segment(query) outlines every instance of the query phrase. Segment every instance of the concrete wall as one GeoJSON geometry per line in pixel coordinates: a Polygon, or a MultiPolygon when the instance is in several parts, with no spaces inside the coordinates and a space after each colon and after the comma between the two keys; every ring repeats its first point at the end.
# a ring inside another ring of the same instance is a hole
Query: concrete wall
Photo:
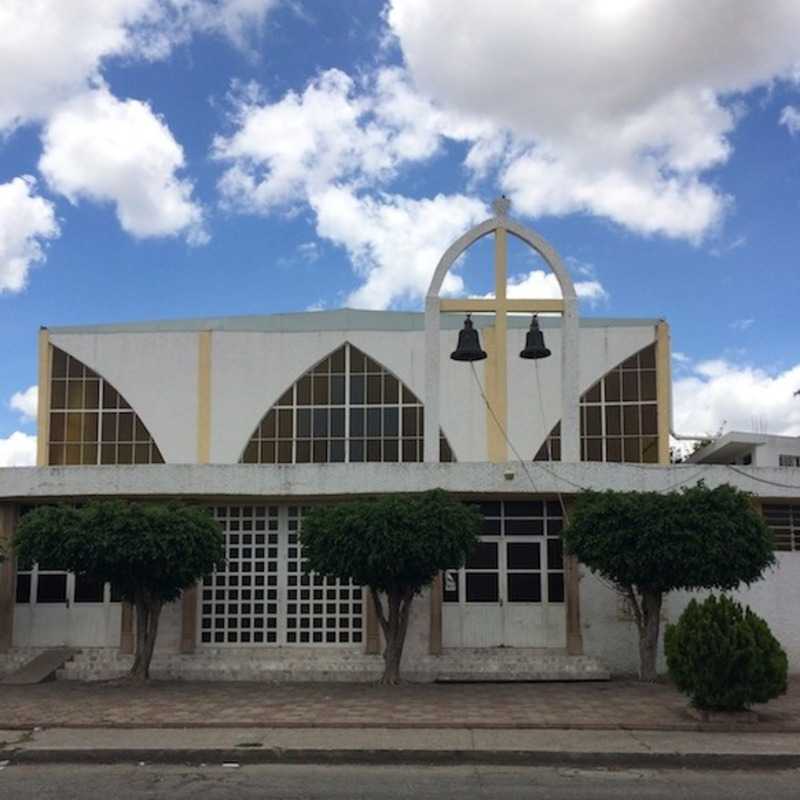
{"type": "MultiPolygon", "coordinates": [[[[582,623],[585,653],[602,659],[613,673],[623,674],[636,673],[638,666],[638,633],[628,610],[615,591],[585,567],[580,567],[583,574],[580,584],[582,623]]],[[[790,672],[800,674],[800,552],[777,553],[778,565],[759,582],[730,593],[733,598],[746,605],[766,620],[775,636],[787,652],[790,672]]],[[[668,623],[676,622],[692,597],[703,598],[710,592],[677,592],[668,596],[662,616],[662,640],[659,651],[659,670],[666,671],[663,649],[663,631],[668,623]]]]}

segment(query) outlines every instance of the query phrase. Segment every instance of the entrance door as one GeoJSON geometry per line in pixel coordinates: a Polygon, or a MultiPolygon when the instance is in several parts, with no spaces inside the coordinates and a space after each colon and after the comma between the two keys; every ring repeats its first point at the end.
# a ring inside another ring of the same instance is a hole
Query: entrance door
{"type": "Polygon", "coordinates": [[[462,569],[447,571],[445,575],[443,617],[443,646],[448,647],[527,647],[564,648],[566,640],[563,557],[560,535],[563,519],[560,504],[555,501],[535,500],[531,501],[497,501],[480,504],[485,521],[481,541],[462,569]]]}
{"type": "Polygon", "coordinates": [[[110,584],[103,584],[59,570],[41,568],[37,565],[32,570],[18,572],[14,630],[14,646],[29,647],[74,646],[91,647],[118,646],[120,637],[121,603],[112,600],[110,584]]]}

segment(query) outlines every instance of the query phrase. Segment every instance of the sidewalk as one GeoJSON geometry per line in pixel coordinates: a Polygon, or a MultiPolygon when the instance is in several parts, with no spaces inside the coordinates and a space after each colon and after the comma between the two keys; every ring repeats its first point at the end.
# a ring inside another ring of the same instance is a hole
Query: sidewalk
{"type": "Polygon", "coordinates": [[[632,681],[588,683],[412,684],[389,688],[373,684],[305,684],[153,682],[147,686],[58,681],[32,686],[0,686],[0,728],[25,731],[34,728],[160,728],[220,728],[349,729],[532,730],[541,729],[671,731],[743,731],[759,735],[767,733],[800,733],[800,677],[793,677],[787,694],[765,706],[755,707],[760,719],[757,723],[699,723],[687,714],[687,700],[668,684],[647,685],[632,681]]]}
{"type": "Polygon", "coordinates": [[[564,730],[446,730],[262,729],[246,728],[169,730],[148,728],[129,730],[55,729],[29,731],[0,731],[0,763],[87,763],[91,764],[136,763],[222,764],[232,766],[261,763],[368,764],[479,764],[543,766],[564,765],[613,768],[648,767],[652,768],[783,769],[800,767],[800,737],[793,734],[704,733],[607,731],[601,737],[594,731],[564,730]]]}

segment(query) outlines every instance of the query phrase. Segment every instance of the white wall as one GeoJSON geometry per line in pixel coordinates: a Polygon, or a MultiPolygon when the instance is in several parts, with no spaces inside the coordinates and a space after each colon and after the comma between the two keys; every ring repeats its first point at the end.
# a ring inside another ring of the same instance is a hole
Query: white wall
{"type": "MultiPolygon", "coordinates": [[[[582,565],[581,570],[584,574],[580,582],[582,628],[585,654],[600,657],[614,674],[636,673],[638,666],[638,636],[635,625],[615,592],[582,565]]],[[[730,593],[733,598],[749,607],[769,624],[773,634],[781,643],[788,655],[790,673],[800,673],[800,552],[776,553],[778,564],[762,580],[752,585],[730,593]]],[[[666,671],[663,649],[663,632],[667,624],[676,621],[692,597],[702,598],[710,592],[675,592],[667,596],[662,621],[662,640],[659,651],[659,670],[666,671]]]]}

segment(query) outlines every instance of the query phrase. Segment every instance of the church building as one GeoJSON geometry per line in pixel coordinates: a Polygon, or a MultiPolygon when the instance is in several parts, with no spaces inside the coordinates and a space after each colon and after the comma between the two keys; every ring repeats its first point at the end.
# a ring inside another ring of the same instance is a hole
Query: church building
{"type": "MultiPolygon", "coordinates": [[[[730,483],[750,492],[777,533],[778,565],[763,581],[736,594],[767,620],[789,655],[791,672],[800,670],[800,468],[704,461],[670,464],[671,392],[669,329],[665,320],[580,317],[574,284],[554,248],[510,217],[507,200],[494,203],[494,216],[463,235],[445,252],[435,270],[423,312],[340,310],[256,316],[42,328],[39,334],[38,466],[0,470],[0,539],[10,540],[21,513],[34,504],[108,497],[185,500],[208,506],[224,530],[227,563],[164,610],[153,666],[154,676],[279,680],[369,680],[380,675],[382,642],[369,595],[362,587],[305,574],[298,534],[308,507],[345,498],[441,488],[479,506],[484,519],[481,543],[462,569],[448,570],[415,601],[403,662],[405,676],[419,680],[500,678],[595,679],[635,672],[638,662],[637,635],[631,612],[613,589],[562,551],[560,533],[574,495],[583,488],[669,491],[704,480],[709,486],[730,483]],[[522,241],[544,259],[560,283],[561,300],[507,297],[508,237],[522,241]],[[439,295],[448,272],[467,248],[486,236],[493,240],[495,288],[492,297],[451,299],[439,295]]],[[[133,658],[133,615],[112,587],[67,574],[54,563],[21,570],[11,556],[0,567],[0,675],[46,648],[67,645],[80,651],[64,670],[65,677],[107,677],[125,672],[133,658]]],[[[667,621],[677,619],[689,596],[670,595],[664,610],[667,621]]]]}

